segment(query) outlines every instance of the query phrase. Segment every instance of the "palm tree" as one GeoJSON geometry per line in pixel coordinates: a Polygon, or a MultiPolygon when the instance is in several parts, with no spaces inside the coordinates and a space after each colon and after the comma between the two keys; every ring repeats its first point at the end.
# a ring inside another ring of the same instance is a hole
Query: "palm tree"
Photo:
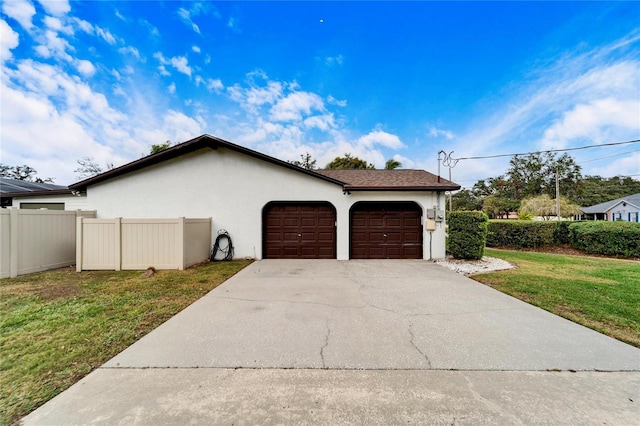
{"type": "Polygon", "coordinates": [[[385,170],[392,170],[398,168],[402,166],[402,164],[401,162],[394,159],[390,159],[386,161],[385,166],[385,170]]]}

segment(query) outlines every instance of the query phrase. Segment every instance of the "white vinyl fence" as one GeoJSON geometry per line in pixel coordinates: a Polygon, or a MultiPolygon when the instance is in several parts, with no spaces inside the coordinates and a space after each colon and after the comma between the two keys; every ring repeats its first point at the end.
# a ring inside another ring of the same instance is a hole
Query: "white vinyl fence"
{"type": "Polygon", "coordinates": [[[76,217],[96,217],[96,211],[79,211],[33,210],[20,209],[14,207],[0,210],[0,226],[1,240],[0,257],[1,261],[0,278],[15,277],[20,275],[73,265],[76,257],[76,217]]]}
{"type": "Polygon", "coordinates": [[[207,259],[211,248],[211,218],[197,219],[182,218],[168,219],[93,219],[77,218],[76,271],[89,270],[142,270],[151,267],[158,269],[176,269],[180,270],[207,259]]]}

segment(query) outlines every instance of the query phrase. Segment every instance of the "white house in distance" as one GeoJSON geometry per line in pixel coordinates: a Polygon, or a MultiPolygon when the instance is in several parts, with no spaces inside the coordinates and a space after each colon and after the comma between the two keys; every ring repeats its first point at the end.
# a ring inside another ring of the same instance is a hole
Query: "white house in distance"
{"type": "Polygon", "coordinates": [[[640,193],[638,193],[589,207],[582,207],[581,209],[588,220],[626,221],[629,222],[640,222],[640,193]]]}
{"type": "Polygon", "coordinates": [[[331,258],[342,259],[367,258],[441,258],[445,256],[444,192],[461,186],[422,170],[308,170],[209,135],[202,136],[74,184],[69,189],[86,195],[86,208],[97,211],[98,218],[135,218],[212,217],[214,239],[219,229],[227,230],[232,238],[236,258],[331,258]]]}

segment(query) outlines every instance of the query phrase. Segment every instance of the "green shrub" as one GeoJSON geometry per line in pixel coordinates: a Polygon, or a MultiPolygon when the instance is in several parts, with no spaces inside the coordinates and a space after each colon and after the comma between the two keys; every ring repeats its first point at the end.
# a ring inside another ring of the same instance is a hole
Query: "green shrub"
{"type": "Polygon", "coordinates": [[[640,223],[596,221],[574,223],[568,226],[571,243],[573,247],[591,254],[596,254],[633,257],[640,257],[640,223]]]}
{"type": "Polygon", "coordinates": [[[484,248],[486,244],[488,216],[485,213],[477,211],[453,211],[449,217],[449,227],[448,248],[451,255],[456,258],[465,259],[482,259],[484,252],[484,248]]]}
{"type": "Polygon", "coordinates": [[[556,227],[554,231],[554,244],[571,244],[571,237],[569,229],[570,225],[578,222],[572,221],[560,221],[556,223],[556,227]]]}
{"type": "Polygon", "coordinates": [[[498,220],[490,220],[488,226],[487,247],[494,247],[533,248],[538,248],[555,243],[554,236],[558,222],[538,221],[498,220]]]}

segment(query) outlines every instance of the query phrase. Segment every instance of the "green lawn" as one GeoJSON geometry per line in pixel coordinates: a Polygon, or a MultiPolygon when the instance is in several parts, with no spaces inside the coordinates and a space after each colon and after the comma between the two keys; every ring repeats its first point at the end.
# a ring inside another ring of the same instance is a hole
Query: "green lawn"
{"type": "Polygon", "coordinates": [[[76,273],[74,269],[68,268],[11,279],[0,280],[0,424],[11,424],[73,384],[81,378],[249,264],[250,261],[208,263],[182,271],[160,271],[146,279],[140,271],[101,271],[76,273]]]}
{"type": "Polygon", "coordinates": [[[590,257],[515,251],[507,251],[487,249],[485,255],[506,260],[517,265],[518,269],[475,275],[472,278],[505,293],[568,319],[640,348],[640,263],[635,261],[590,257]]]}

